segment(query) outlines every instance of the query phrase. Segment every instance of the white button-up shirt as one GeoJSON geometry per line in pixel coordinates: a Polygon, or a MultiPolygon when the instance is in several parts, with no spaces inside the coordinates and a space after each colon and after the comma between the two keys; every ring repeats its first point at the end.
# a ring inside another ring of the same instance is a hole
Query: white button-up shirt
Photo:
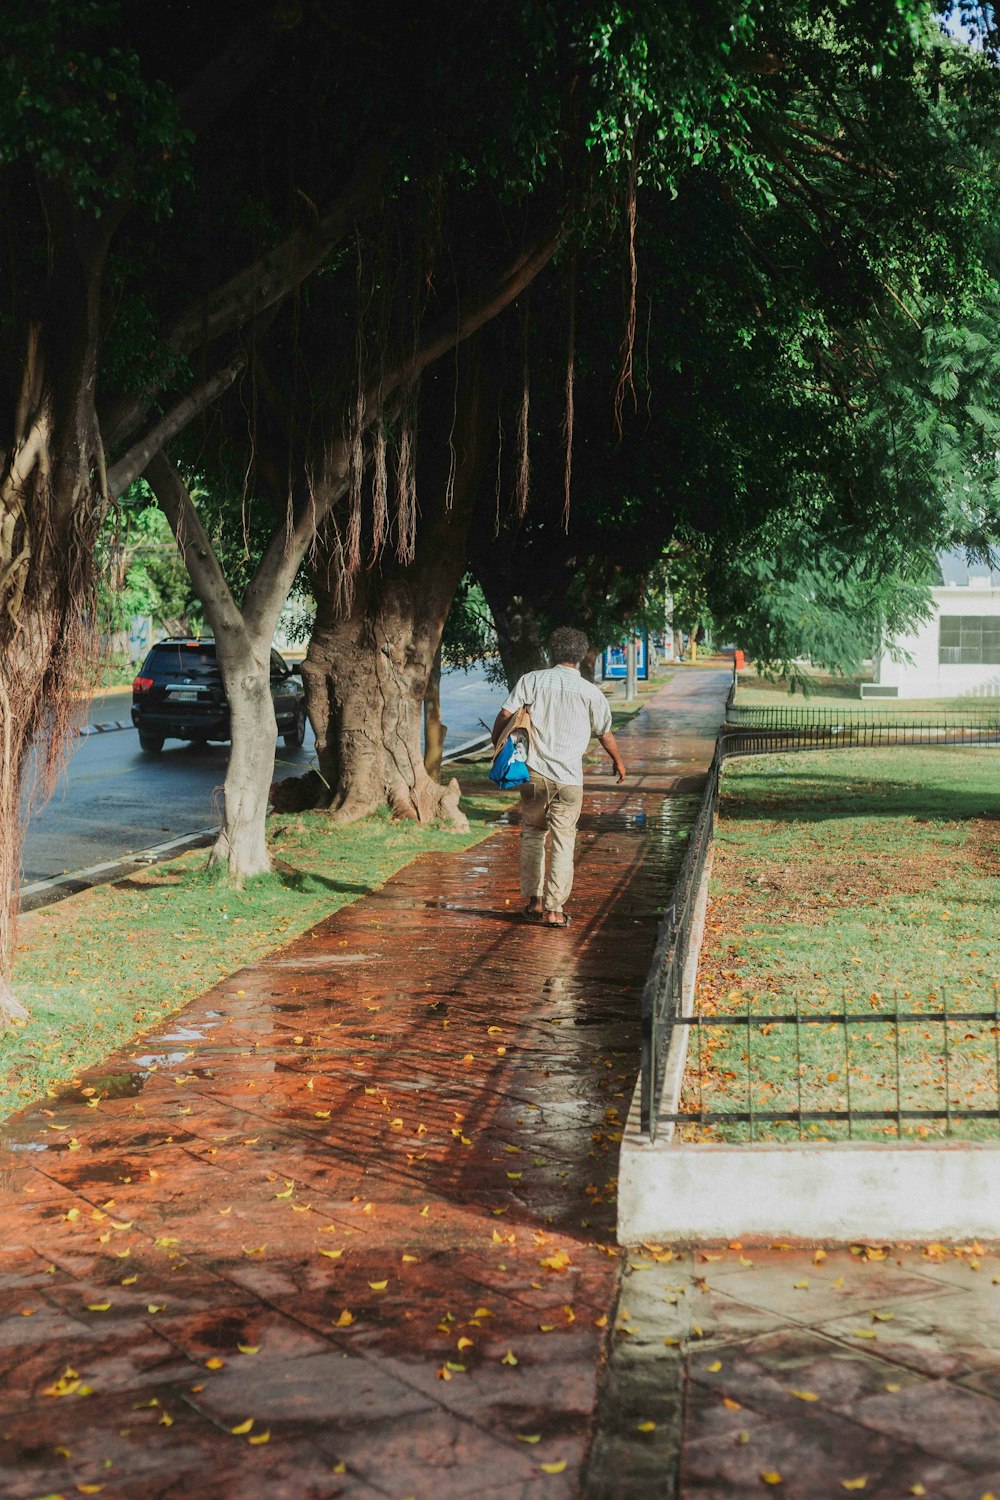
{"type": "Polygon", "coordinates": [[[578,669],[561,665],[552,668],[528,673],[519,679],[503,704],[504,711],[511,713],[524,706],[528,707],[532,728],[532,745],[527,758],[528,768],[555,782],[571,785],[583,785],[582,758],[592,735],[602,736],[612,728],[612,714],[606,697],[595,685],[582,678],[578,669]]]}

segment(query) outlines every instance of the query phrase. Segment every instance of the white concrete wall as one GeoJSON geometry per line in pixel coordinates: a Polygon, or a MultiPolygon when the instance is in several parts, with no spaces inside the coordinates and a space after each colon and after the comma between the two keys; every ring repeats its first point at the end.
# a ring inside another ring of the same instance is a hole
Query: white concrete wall
{"type": "Polygon", "coordinates": [[[939,615],[1000,615],[1000,589],[973,586],[939,587],[932,590],[935,613],[915,634],[898,638],[897,645],[908,653],[912,661],[892,661],[885,652],[877,659],[874,676],[875,683],[898,687],[897,698],[929,698],[963,696],[1000,696],[1000,665],[940,664],[938,659],[939,615]]]}

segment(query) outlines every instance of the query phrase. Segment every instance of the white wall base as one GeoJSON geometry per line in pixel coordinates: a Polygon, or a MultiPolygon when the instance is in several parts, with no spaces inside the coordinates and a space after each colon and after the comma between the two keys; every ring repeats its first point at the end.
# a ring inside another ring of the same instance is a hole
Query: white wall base
{"type": "Polygon", "coordinates": [[[758,1145],[676,1144],[662,1140],[651,1147],[626,1137],[622,1146],[618,1207],[618,1239],[625,1244],[765,1238],[787,1240],[882,1243],[900,1241],[1000,1239],[1000,1146],[992,1143],[758,1145]]]}
{"type": "MultiPolygon", "coordinates": [[[[882,1243],[898,1241],[1000,1239],[1000,1142],[756,1144],[737,1145],[678,1143],[672,1124],[662,1123],[652,1146],[641,1136],[637,1083],[620,1151],[618,1199],[618,1240],[623,1244],[752,1239],[882,1243]]],[[[689,1027],[677,1027],[667,1060],[661,1108],[666,1114],[676,1111],[682,1084],[689,1027]]],[[[698,953],[701,945],[710,869],[706,869],[696,908],[694,940],[684,985],[683,1013],[691,1014],[698,953]]]]}

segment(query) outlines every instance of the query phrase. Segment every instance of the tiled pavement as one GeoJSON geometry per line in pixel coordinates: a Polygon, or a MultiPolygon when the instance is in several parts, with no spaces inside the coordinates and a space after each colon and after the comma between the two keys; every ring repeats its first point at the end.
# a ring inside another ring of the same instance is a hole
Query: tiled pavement
{"type": "MultiPolygon", "coordinates": [[[[983,1500],[1000,1495],[1000,1256],[975,1245],[953,1252],[942,1246],[821,1250],[741,1247],[682,1253],[630,1253],[625,1270],[611,1368],[616,1374],[618,1459],[625,1477],[594,1493],[621,1498],[680,1494],[687,1500],[719,1500],[774,1493],[791,1500],[829,1500],[855,1492],[885,1500],[925,1494],[947,1500],[983,1500]],[[684,1413],[679,1487],[676,1480],[677,1424],[684,1413]],[[651,1418],[659,1424],[638,1444],[636,1425],[651,1418]]],[[[597,1445],[610,1446],[603,1431],[597,1445]]]]}
{"type": "MultiPolygon", "coordinates": [[[[578,1494],[616,1286],[613,1195],[617,1140],[634,1078],[638,1046],[636,1000],[677,851],[678,804],[662,798],[707,762],[727,683],[722,672],[680,672],[621,737],[637,773],[623,789],[595,774],[582,827],[572,929],[548,933],[518,920],[513,828],[458,856],[426,856],[268,961],[232,976],[140,1042],[6,1124],[0,1175],[0,1491],[5,1500],[101,1493],[109,1500],[352,1497],[560,1497],[578,1494]]],[[[708,1454],[714,1440],[708,1428],[693,1445],[708,1454]]]]}

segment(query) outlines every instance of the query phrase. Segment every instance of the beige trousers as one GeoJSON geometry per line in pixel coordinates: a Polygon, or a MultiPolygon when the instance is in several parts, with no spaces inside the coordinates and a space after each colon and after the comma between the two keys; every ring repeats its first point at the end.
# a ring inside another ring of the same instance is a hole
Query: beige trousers
{"type": "Polygon", "coordinates": [[[530,783],[521,788],[520,884],[522,898],[527,901],[534,897],[542,898],[545,910],[560,910],[569,898],[573,883],[575,838],[583,797],[583,786],[555,783],[532,770],[530,783]],[[552,835],[548,873],[546,877],[546,836],[552,835]]]}

